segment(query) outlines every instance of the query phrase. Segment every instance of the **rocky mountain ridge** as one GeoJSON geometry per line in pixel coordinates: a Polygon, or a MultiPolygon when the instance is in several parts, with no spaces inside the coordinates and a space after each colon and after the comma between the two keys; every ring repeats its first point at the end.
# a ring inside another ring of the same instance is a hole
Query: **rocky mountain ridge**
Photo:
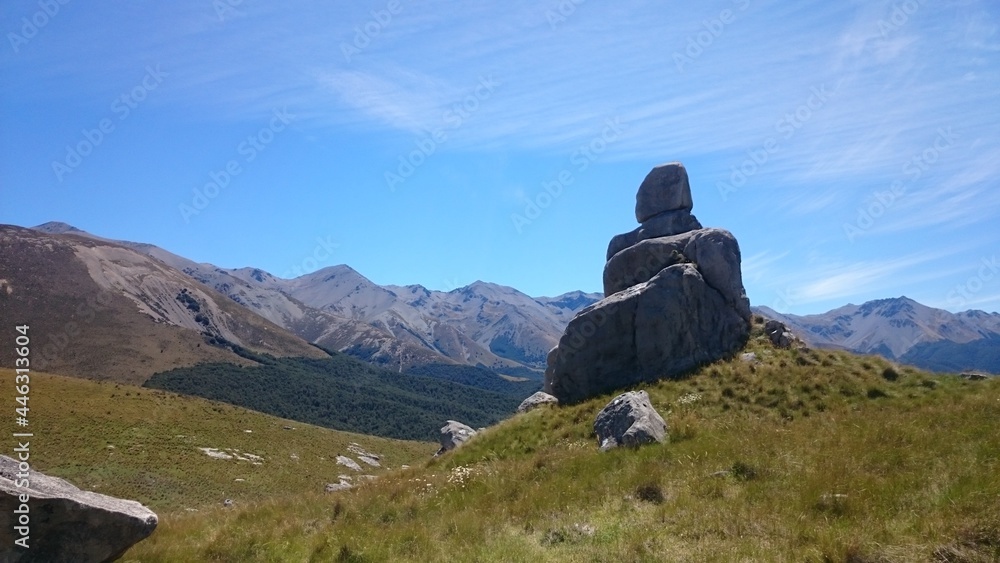
{"type": "Polygon", "coordinates": [[[767,307],[755,307],[754,312],[783,322],[811,346],[827,348],[838,348],[866,354],[877,354],[890,359],[937,371],[955,371],[974,369],[1000,373],[1000,314],[974,310],[956,313],[929,307],[904,296],[897,298],[874,300],[859,305],[849,304],[821,314],[803,316],[779,313],[767,307]]]}
{"type": "MultiPolygon", "coordinates": [[[[273,323],[325,348],[342,351],[399,371],[415,366],[442,363],[481,365],[512,374],[536,377],[544,364],[544,356],[576,313],[600,299],[602,295],[574,291],[560,296],[532,298],[512,288],[480,281],[449,292],[429,290],[418,285],[377,285],[347,266],[332,266],[295,280],[284,280],[258,268],[223,269],[210,264],[200,264],[150,244],[108,240],[62,223],[52,222],[32,228],[43,233],[76,235],[134,250],[178,270],[273,323]]],[[[955,313],[929,307],[905,297],[849,304],[822,314],[801,316],[781,313],[765,307],[753,307],[754,313],[780,320],[814,347],[842,348],[861,353],[873,353],[928,369],[946,371],[976,369],[1000,373],[1000,314],[974,310],[955,313]]],[[[618,244],[633,243],[666,219],[676,222],[676,217],[659,216],[648,220],[632,233],[615,237],[618,244]]],[[[61,327],[55,335],[63,340],[61,327]]],[[[187,324],[195,323],[193,314],[187,324]]]]}
{"type": "MultiPolygon", "coordinates": [[[[331,266],[287,281],[255,267],[228,269],[193,261],[150,244],[121,241],[113,241],[175,268],[237,303],[306,340],[328,349],[341,351],[400,372],[414,366],[441,363],[477,365],[512,375],[540,378],[547,352],[554,346],[565,325],[577,311],[599,299],[600,295],[575,291],[560,296],[534,298],[509,287],[479,281],[451,291],[433,291],[418,285],[381,287],[346,265],[331,266]]],[[[34,228],[52,234],[69,234],[107,241],[66,224],[52,222],[34,228]]]]}
{"type": "MultiPolygon", "coordinates": [[[[31,359],[32,368],[101,379],[140,383],[157,371],[204,362],[245,363],[241,349],[278,356],[325,357],[325,353],[277,325],[246,310],[214,290],[161,261],[126,246],[77,233],[53,234],[0,224],[0,286],[0,311],[2,318],[29,325],[32,336],[31,359]]],[[[2,365],[14,365],[11,348],[0,350],[2,365]]]]}

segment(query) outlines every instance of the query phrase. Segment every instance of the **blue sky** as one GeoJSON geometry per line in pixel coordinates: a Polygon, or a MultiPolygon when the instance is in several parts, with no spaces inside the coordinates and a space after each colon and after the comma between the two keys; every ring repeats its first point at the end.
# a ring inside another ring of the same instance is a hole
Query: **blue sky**
{"type": "Polygon", "coordinates": [[[849,302],[904,295],[947,310],[1000,309],[1000,103],[1000,7],[994,2],[779,2],[732,0],[701,3],[579,0],[466,3],[409,1],[335,2],[208,0],[173,2],[5,1],[0,9],[0,73],[0,222],[29,226],[56,219],[106,237],[149,242],[193,259],[228,267],[257,266],[284,277],[344,262],[380,284],[418,284],[445,291],[479,279],[509,285],[535,296],[599,289],[608,239],[634,228],[634,191],[653,165],[679,159],[689,170],[697,216],[704,225],[730,229],[741,243],[745,284],[752,303],[794,313],[819,312],[849,302]]]}

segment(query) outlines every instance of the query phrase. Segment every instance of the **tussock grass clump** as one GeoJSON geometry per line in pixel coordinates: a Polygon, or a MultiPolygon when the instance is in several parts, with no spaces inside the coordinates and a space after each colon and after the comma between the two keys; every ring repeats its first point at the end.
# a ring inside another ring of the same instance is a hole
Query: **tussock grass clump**
{"type": "Polygon", "coordinates": [[[901,375],[895,366],[889,366],[883,369],[882,374],[883,379],[887,381],[892,382],[898,380],[901,375]]]}
{"type": "Polygon", "coordinates": [[[736,461],[728,472],[739,481],[749,481],[758,477],[758,471],[753,467],[741,461],[736,461]]]}
{"type": "Polygon", "coordinates": [[[661,505],[665,501],[666,497],[659,483],[650,482],[640,485],[636,490],[636,497],[640,500],[654,504],[661,505]]]}

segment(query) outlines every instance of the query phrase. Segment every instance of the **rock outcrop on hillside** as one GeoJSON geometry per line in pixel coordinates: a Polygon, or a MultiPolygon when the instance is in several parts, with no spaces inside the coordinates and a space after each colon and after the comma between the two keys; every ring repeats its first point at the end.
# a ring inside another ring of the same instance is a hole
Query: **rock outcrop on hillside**
{"type": "Polygon", "coordinates": [[[478,432],[467,425],[460,422],[452,420],[448,420],[440,430],[439,441],[442,447],[434,454],[437,456],[460,446],[478,432]]]}
{"type": "Polygon", "coordinates": [[[768,337],[773,346],[780,348],[788,348],[795,347],[800,348],[805,346],[804,342],[787,329],[785,324],[776,320],[769,320],[765,323],[764,332],[768,337]]]}
{"type": "Polygon", "coordinates": [[[81,490],[64,480],[30,470],[27,479],[20,476],[19,461],[0,455],[0,561],[95,562],[112,561],[120,557],[129,548],[152,533],[158,522],[157,515],[138,502],[81,490]],[[28,550],[15,545],[15,540],[24,536],[17,527],[25,521],[28,534],[28,550]],[[22,502],[22,495],[26,495],[28,502],[22,502]]]}
{"type": "Polygon", "coordinates": [[[652,405],[646,391],[634,391],[621,394],[606,405],[597,415],[594,425],[594,430],[598,440],[600,451],[607,451],[621,446],[634,448],[644,444],[663,442],[667,439],[667,424],[652,405]]]}
{"type": "Polygon", "coordinates": [[[669,163],[654,168],[643,181],[636,197],[636,217],[641,227],[611,239],[604,272],[605,298],[581,310],[571,321],[556,346],[548,354],[544,389],[565,403],[576,402],[601,393],[645,381],[677,376],[702,364],[720,359],[742,348],[749,334],[751,312],[742,282],[739,245],[731,233],[721,229],[703,228],[691,212],[693,205],[687,174],[681,163],[669,163]]]}
{"type": "Polygon", "coordinates": [[[558,404],[558,399],[551,395],[542,391],[539,391],[524,399],[515,412],[521,413],[530,411],[545,404],[558,404]]]}

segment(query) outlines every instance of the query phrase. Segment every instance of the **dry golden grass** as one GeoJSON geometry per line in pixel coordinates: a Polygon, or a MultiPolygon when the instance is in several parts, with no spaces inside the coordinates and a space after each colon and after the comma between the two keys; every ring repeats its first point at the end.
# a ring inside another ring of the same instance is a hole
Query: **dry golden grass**
{"type": "MultiPolygon", "coordinates": [[[[337,431],[283,419],[211,401],[138,387],[32,372],[29,404],[32,468],[67,479],[81,488],[141,501],[169,521],[172,515],[219,505],[229,497],[239,506],[271,498],[322,490],[327,482],[338,482],[337,475],[355,473],[333,461],[338,454],[346,454],[351,441],[382,456],[382,463],[390,468],[427,459],[437,448],[431,443],[402,441],[337,431]],[[198,448],[219,448],[263,457],[260,466],[249,461],[212,459],[198,448]]],[[[0,380],[11,383],[0,387],[0,404],[9,405],[13,423],[13,371],[0,369],[0,380]]],[[[365,466],[366,473],[378,474],[386,471],[365,466]]]]}

